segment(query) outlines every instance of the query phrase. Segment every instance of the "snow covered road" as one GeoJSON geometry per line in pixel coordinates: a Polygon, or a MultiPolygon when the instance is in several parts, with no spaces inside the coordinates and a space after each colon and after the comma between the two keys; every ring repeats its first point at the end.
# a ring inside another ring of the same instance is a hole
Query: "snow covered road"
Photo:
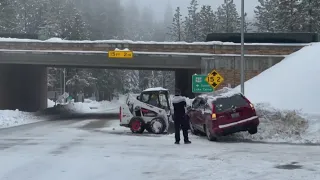
{"type": "Polygon", "coordinates": [[[173,145],[174,135],[154,136],[148,134],[131,136],[127,129],[115,126],[118,121],[94,120],[85,120],[79,121],[71,120],[69,121],[52,121],[0,130],[0,180],[19,180],[23,179],[42,180],[130,180],[145,180],[149,179],[158,180],[203,180],[207,179],[226,180],[253,180],[257,179],[262,180],[276,179],[287,180],[320,179],[320,146],[294,145],[247,143],[219,143],[209,142],[204,138],[191,136],[192,145],[173,145]]]}

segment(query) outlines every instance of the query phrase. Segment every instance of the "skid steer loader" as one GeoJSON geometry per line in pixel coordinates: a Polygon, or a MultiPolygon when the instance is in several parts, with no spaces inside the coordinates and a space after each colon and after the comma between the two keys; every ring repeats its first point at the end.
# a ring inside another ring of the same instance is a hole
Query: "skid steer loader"
{"type": "Polygon", "coordinates": [[[120,122],[120,126],[128,127],[134,133],[143,133],[145,129],[150,133],[159,134],[163,134],[168,132],[169,122],[172,121],[172,114],[173,110],[171,104],[169,96],[169,90],[159,87],[157,88],[150,88],[145,90],[141,92],[141,94],[135,97],[132,95],[128,94],[126,100],[125,104],[121,105],[119,115],[120,122]]]}

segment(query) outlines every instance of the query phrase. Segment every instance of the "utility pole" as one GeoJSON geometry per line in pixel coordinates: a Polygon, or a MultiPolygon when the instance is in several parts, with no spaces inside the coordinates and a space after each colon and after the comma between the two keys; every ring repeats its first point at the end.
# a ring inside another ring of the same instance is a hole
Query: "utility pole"
{"type": "Polygon", "coordinates": [[[63,71],[64,78],[63,79],[63,95],[66,91],[66,68],[64,68],[63,71]]]}
{"type": "Polygon", "coordinates": [[[244,0],[241,0],[241,73],[240,71],[241,77],[241,93],[244,94],[244,90],[245,76],[245,68],[244,51],[244,0]]]}

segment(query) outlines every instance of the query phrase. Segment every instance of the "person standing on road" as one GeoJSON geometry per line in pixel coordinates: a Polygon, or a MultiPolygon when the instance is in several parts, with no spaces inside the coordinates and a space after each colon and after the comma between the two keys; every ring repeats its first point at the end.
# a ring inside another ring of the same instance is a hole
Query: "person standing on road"
{"type": "Polygon", "coordinates": [[[172,101],[174,109],[174,113],[173,117],[175,129],[175,144],[179,144],[180,142],[180,128],[182,129],[184,138],[184,143],[186,144],[190,144],[191,142],[188,137],[188,124],[186,114],[186,102],[185,98],[181,96],[181,94],[180,90],[177,89],[175,93],[175,95],[172,101]]]}

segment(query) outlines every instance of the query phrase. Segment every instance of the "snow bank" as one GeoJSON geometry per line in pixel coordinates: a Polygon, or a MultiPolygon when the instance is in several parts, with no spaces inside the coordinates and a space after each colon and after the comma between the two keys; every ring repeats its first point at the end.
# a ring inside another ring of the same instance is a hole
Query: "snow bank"
{"type": "Polygon", "coordinates": [[[124,102],[124,97],[120,95],[119,99],[115,99],[111,101],[103,101],[99,102],[97,101],[93,101],[89,99],[85,99],[84,103],[80,102],[72,103],[66,105],[65,107],[69,112],[76,113],[83,113],[81,114],[90,113],[118,113],[120,105],[124,102]]]}
{"type": "Polygon", "coordinates": [[[47,101],[47,107],[49,108],[54,107],[55,103],[55,102],[49,99],[47,101]]]}
{"type": "MultiPolygon", "coordinates": [[[[93,41],[87,40],[78,41],[70,40],[64,40],[60,38],[51,38],[47,40],[24,39],[11,38],[0,38],[0,42],[39,42],[60,43],[117,43],[138,44],[160,44],[185,45],[240,45],[240,43],[226,42],[215,41],[207,42],[190,42],[192,43],[182,41],[178,42],[166,42],[146,41],[142,41],[122,40],[112,40],[114,39],[108,40],[97,40],[93,41]]],[[[305,46],[309,44],[304,44],[300,43],[296,44],[273,43],[245,43],[245,45],[249,45],[256,46],[262,45],[266,46],[267,45],[272,46],[276,45],[277,46],[281,45],[282,46],[305,46]]]]}
{"type": "Polygon", "coordinates": [[[273,108],[268,104],[261,103],[255,105],[256,111],[260,119],[260,124],[258,128],[258,133],[254,135],[250,135],[248,132],[243,132],[232,135],[238,139],[243,139],[259,141],[270,142],[275,142],[298,143],[320,143],[320,137],[318,138],[318,134],[313,133],[308,135],[308,129],[310,124],[306,118],[304,118],[300,111],[290,110],[285,111],[273,108]]]}
{"type": "MultiPolygon", "coordinates": [[[[300,110],[305,113],[320,113],[320,106],[318,106],[318,102],[320,102],[320,96],[318,95],[320,91],[320,81],[314,79],[320,75],[320,64],[319,57],[320,43],[314,43],[292,54],[274,66],[266,70],[259,75],[246,82],[245,83],[245,95],[254,103],[268,103],[272,106],[278,109],[289,110],[300,110]]],[[[240,91],[240,85],[236,89],[240,91]]]]}
{"type": "MultiPolygon", "coordinates": [[[[318,59],[318,53],[320,49],[320,43],[313,43],[290,55],[279,63],[263,72],[245,83],[245,94],[255,105],[258,113],[261,118],[261,123],[258,134],[249,137],[251,139],[271,141],[315,143],[320,143],[320,108],[318,104],[320,101],[319,91],[320,93],[320,81],[313,79],[319,76],[320,68],[320,62],[318,59]]],[[[240,92],[240,85],[234,89],[240,92]]],[[[248,137],[245,133],[244,137],[248,137]]]]}
{"type": "Polygon", "coordinates": [[[40,118],[36,116],[31,113],[26,112],[22,112],[18,110],[12,111],[14,110],[0,110],[0,128],[4,128],[16,126],[26,124],[37,122],[42,120],[40,118]]]}

